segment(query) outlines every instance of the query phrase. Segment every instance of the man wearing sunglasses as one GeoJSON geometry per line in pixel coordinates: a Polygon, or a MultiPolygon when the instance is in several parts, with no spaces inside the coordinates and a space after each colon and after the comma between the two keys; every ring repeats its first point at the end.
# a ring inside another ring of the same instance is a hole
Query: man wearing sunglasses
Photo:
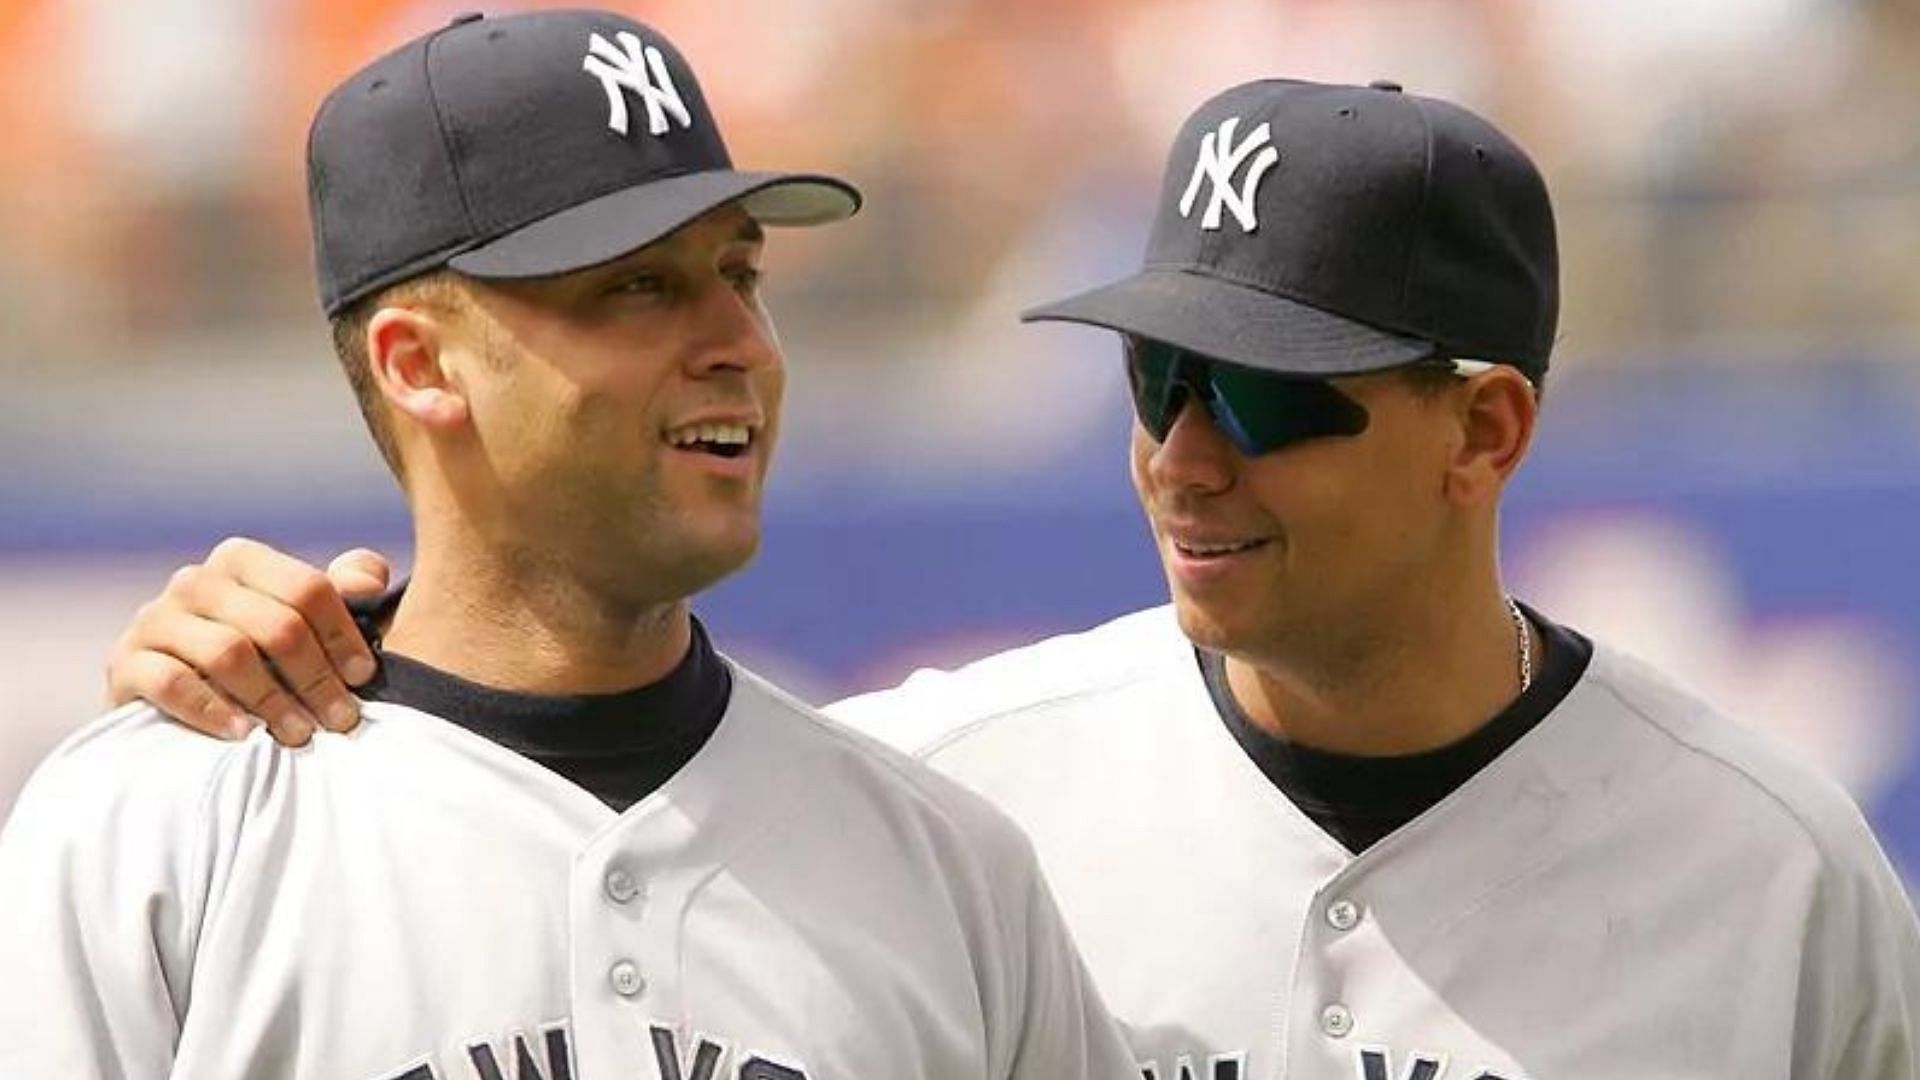
{"type": "MultiPolygon", "coordinates": [[[[1105,997],[1127,1023],[1151,1080],[1343,1077],[1370,1080],[1550,1077],[1913,1077],[1920,1074],[1920,935],[1899,881],[1846,795],[1639,663],[1515,602],[1501,585],[1497,554],[1499,500],[1532,437],[1557,322],[1557,254],[1548,193],[1527,155],[1478,115],[1382,82],[1365,88],[1266,80],[1229,89],[1190,116],[1174,144],[1143,269],[1125,280],[1027,313],[1119,332],[1133,396],[1132,476],[1163,562],[1173,603],[833,706],[836,715],[906,747],[995,800],[1028,829],[1105,997]]],[[[169,622],[216,618],[256,642],[293,641],[219,684],[256,713],[324,684],[325,659],[358,651],[337,598],[301,599],[286,584],[312,573],[257,545],[232,544],[153,605],[123,640],[114,667],[117,694],[146,694],[195,723],[217,699],[169,622]],[[276,595],[273,618],[226,619],[241,595],[276,595]]]]}

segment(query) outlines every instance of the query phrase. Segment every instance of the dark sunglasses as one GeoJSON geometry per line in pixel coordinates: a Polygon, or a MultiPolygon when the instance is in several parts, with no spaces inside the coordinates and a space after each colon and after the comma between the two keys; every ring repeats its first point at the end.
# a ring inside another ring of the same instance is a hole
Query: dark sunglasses
{"type": "MultiPolygon", "coordinates": [[[[1157,340],[1123,334],[1129,381],[1136,415],[1149,435],[1162,442],[1178,419],[1189,393],[1241,453],[1256,457],[1311,438],[1357,435],[1370,423],[1366,410],[1325,379],[1275,373],[1215,360],[1157,340]]],[[[1444,365],[1462,378],[1487,370],[1492,365],[1478,361],[1440,359],[1418,362],[1444,365]]]]}

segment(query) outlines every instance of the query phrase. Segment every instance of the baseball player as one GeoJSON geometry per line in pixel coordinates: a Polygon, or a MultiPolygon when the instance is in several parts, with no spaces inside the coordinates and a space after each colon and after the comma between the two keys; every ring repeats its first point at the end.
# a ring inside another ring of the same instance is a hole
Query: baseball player
{"type": "MultiPolygon", "coordinates": [[[[1476,114],[1384,83],[1358,88],[1269,80],[1232,88],[1198,108],[1173,143],[1143,270],[1131,278],[1028,313],[1117,331],[1133,396],[1132,474],[1165,568],[1172,604],[833,706],[832,714],[905,747],[993,800],[1027,829],[1096,976],[1153,1080],[1768,1077],[1906,1080],[1920,1075],[1920,937],[1909,901],[1858,811],[1840,790],[1644,665],[1508,597],[1497,573],[1497,512],[1503,488],[1528,451],[1556,328],[1558,255],[1547,189],[1524,152],[1476,114]]],[[[277,554],[238,544],[141,618],[120,655],[206,672],[171,625],[209,617],[291,571],[277,554]]],[[[254,642],[288,631],[308,652],[268,651],[291,687],[350,635],[336,598],[306,598],[226,629],[254,642]]],[[[193,675],[145,687],[193,715],[216,691],[193,675]]],[[[259,690],[228,679],[225,691],[246,702],[259,690]]]]}
{"type": "Polygon", "coordinates": [[[1136,1074],[1122,1038],[1090,987],[1022,835],[979,797],[882,745],[834,725],[714,651],[685,598],[741,566],[757,544],[759,492],[779,420],[783,362],[756,289],[765,224],[821,224],[855,212],[856,191],[833,177],[735,171],[691,69],[664,36],[619,15],[572,10],[490,20],[464,16],[368,65],[328,96],[310,130],[308,172],[321,292],[345,366],[414,511],[419,570],[392,617],[360,729],[289,751],[262,734],[237,744],[202,739],[138,704],[118,710],[71,737],[35,772],[0,840],[0,1070],[7,1076],[751,1080],[868,1077],[1116,1080],[1136,1074]]]}

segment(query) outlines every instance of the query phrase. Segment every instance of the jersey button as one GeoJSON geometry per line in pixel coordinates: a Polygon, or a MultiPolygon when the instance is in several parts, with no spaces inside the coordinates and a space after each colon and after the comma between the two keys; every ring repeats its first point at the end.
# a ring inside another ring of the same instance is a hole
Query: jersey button
{"type": "Polygon", "coordinates": [[[646,984],[636,964],[629,960],[621,960],[612,965],[609,971],[609,982],[616,993],[623,997],[633,997],[640,993],[646,984]]]}
{"type": "Polygon", "coordinates": [[[1353,929],[1360,921],[1361,911],[1358,904],[1348,899],[1339,899],[1330,904],[1326,910],[1326,920],[1333,929],[1343,932],[1353,929]]]}
{"type": "Polygon", "coordinates": [[[1326,1035],[1333,1038],[1343,1038],[1353,1031],[1354,1019],[1349,1009],[1343,1005],[1336,1003],[1327,1006],[1323,1009],[1320,1019],[1321,1028],[1326,1035]]]}
{"type": "Polygon", "coordinates": [[[603,882],[606,895],[616,904],[627,904],[639,896],[641,889],[639,883],[632,873],[622,868],[615,867],[608,871],[603,882]]]}

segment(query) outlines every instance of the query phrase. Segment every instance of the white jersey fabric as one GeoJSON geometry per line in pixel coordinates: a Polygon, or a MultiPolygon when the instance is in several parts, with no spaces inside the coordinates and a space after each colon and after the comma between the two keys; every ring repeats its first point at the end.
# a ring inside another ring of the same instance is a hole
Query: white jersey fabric
{"type": "Polygon", "coordinates": [[[71,737],[35,772],[0,839],[0,1075],[12,1077],[617,1080],[793,1080],[797,1078],[1116,1078],[1136,1075],[1120,1035],[1089,986],[1023,836],[983,800],[895,752],[831,723],[737,667],[731,704],[706,746],[660,789],[620,815],[558,775],[444,720],[392,704],[369,704],[359,730],[288,751],[259,733],[239,744],[199,737],[141,705],[121,709],[71,737]]]}
{"type": "Polygon", "coordinates": [[[1551,714],[1460,789],[1356,858],[1321,831],[1256,767],[1223,724],[1169,607],[990,658],[953,673],[921,672],[896,689],[845,701],[828,711],[911,750],[994,801],[1026,829],[1106,1001],[1130,1028],[1148,1076],[1166,1080],[1383,1080],[1737,1078],[1904,1080],[1920,1075],[1920,946],[1909,900],[1856,808],[1840,790],[1627,657],[1599,645],[1585,675],[1551,714]]]}

